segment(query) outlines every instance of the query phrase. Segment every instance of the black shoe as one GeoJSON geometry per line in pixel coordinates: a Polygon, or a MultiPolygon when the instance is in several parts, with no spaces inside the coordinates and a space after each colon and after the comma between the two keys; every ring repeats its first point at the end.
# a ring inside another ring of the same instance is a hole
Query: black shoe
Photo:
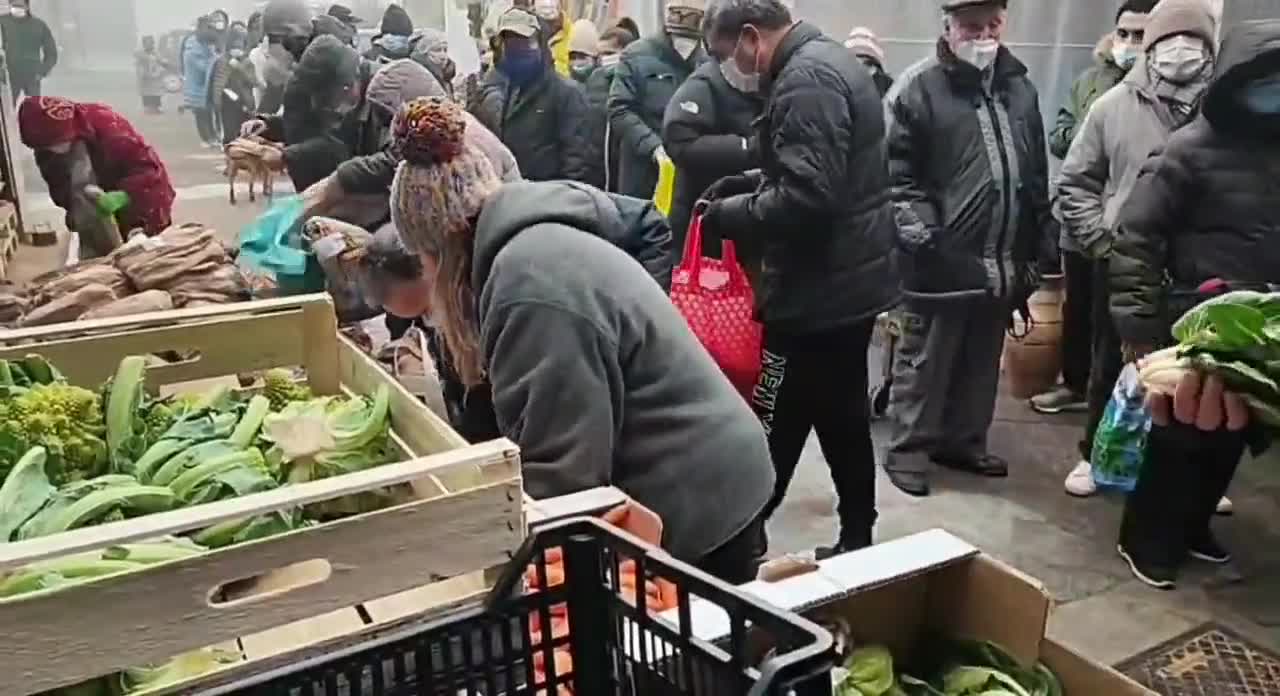
{"type": "Polygon", "coordinates": [[[940,466],[950,469],[971,473],[993,478],[1004,478],[1008,476],[1008,465],[1006,461],[996,455],[987,454],[979,456],[957,456],[937,455],[932,457],[932,461],[940,466]]]}
{"type": "Polygon", "coordinates": [[[855,542],[848,542],[842,541],[833,546],[819,546],[814,551],[815,559],[819,561],[826,560],[833,557],[865,548],[871,546],[871,542],[863,543],[861,541],[855,542]]]}
{"type": "Polygon", "coordinates": [[[891,483],[901,491],[913,497],[926,497],[931,493],[927,475],[923,473],[886,470],[891,483]]]}
{"type": "Polygon", "coordinates": [[[1201,538],[1189,545],[1188,553],[1191,557],[1201,561],[1220,565],[1230,563],[1232,555],[1218,543],[1212,532],[1206,532],[1201,538]]]}
{"type": "Polygon", "coordinates": [[[1138,580],[1151,587],[1163,590],[1172,590],[1175,586],[1177,573],[1175,568],[1145,563],[1128,552],[1123,545],[1118,545],[1117,549],[1120,555],[1127,563],[1132,573],[1138,580]]]}

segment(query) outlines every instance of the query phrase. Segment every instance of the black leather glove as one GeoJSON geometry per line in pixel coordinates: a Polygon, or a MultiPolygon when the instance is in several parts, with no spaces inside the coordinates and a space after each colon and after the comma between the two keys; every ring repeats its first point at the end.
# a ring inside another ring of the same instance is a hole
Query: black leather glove
{"type": "Polygon", "coordinates": [[[759,172],[753,172],[723,177],[706,189],[702,196],[704,200],[715,201],[737,195],[755,192],[758,188],[762,177],[759,172]]]}

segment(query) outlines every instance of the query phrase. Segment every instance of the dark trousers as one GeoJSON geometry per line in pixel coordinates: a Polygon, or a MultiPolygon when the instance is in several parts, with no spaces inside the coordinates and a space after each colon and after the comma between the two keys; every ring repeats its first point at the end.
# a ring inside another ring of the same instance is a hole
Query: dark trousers
{"type": "Polygon", "coordinates": [[[1088,404],[1088,418],[1084,438],[1080,444],[1081,457],[1087,461],[1090,457],[1095,434],[1123,367],[1122,344],[1111,316],[1109,300],[1109,274],[1107,261],[1098,261],[1093,264],[1092,310],[1093,336],[1087,398],[1088,404]]]}
{"type": "Polygon", "coordinates": [[[729,541],[700,559],[695,565],[701,570],[719,579],[734,585],[740,585],[756,579],[760,560],[756,556],[758,542],[764,522],[764,518],[757,518],[729,541]]]}
{"type": "Polygon", "coordinates": [[[21,96],[41,96],[41,78],[35,75],[15,75],[11,73],[10,78],[11,95],[15,104],[15,108],[17,106],[21,96]]]}
{"type": "Polygon", "coordinates": [[[192,109],[199,137],[203,143],[216,142],[218,139],[214,124],[212,112],[208,109],[192,109]]]}
{"type": "Polygon", "coordinates": [[[1083,395],[1087,390],[1092,361],[1093,321],[1094,308],[1093,299],[1095,281],[1093,271],[1094,263],[1085,255],[1073,252],[1064,252],[1063,261],[1066,284],[1066,300],[1063,307],[1063,384],[1074,393],[1083,395]]]}
{"type": "Polygon", "coordinates": [[[752,404],[767,433],[776,476],[775,493],[762,514],[765,520],[781,505],[811,430],[815,430],[829,467],[839,501],[837,510],[841,525],[840,540],[843,545],[857,547],[868,545],[877,515],[875,504],[875,461],[871,438],[867,398],[867,353],[874,324],[874,317],[840,329],[805,335],[790,334],[765,327],[762,374],[752,396],[752,404]]]}
{"type": "Polygon", "coordinates": [[[1147,451],[1135,490],[1128,496],[1119,541],[1130,554],[1149,564],[1176,567],[1184,560],[1190,545],[1202,540],[1207,533],[1217,505],[1229,486],[1245,450],[1247,435],[1224,430],[1207,433],[1185,425],[1178,424],[1168,427],[1153,427],[1149,437],[1147,451]]]}

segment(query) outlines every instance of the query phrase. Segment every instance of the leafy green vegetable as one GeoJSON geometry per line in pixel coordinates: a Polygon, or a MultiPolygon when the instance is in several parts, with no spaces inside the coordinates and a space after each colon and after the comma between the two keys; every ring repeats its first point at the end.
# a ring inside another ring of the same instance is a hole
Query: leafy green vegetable
{"type": "Polygon", "coordinates": [[[107,475],[101,477],[64,486],[55,493],[40,510],[19,528],[17,538],[23,540],[43,536],[81,527],[169,509],[175,500],[169,488],[140,485],[135,478],[125,475],[107,475]]]}
{"type": "Polygon", "coordinates": [[[146,691],[156,690],[175,685],[218,669],[224,665],[233,664],[241,660],[241,656],[237,653],[210,648],[200,650],[184,654],[160,665],[129,668],[119,675],[119,692],[126,695],[146,691]]]}
{"type": "Polygon", "coordinates": [[[46,453],[42,447],[34,447],[16,465],[0,488],[0,544],[9,541],[18,528],[41,509],[56,492],[45,471],[46,453]]]}
{"type": "Polygon", "coordinates": [[[1029,692],[1010,676],[993,668],[969,666],[960,666],[949,671],[943,676],[944,692],[947,696],[1032,696],[1029,692]]]}
{"type": "Polygon", "coordinates": [[[112,470],[118,472],[130,471],[135,461],[144,453],[146,445],[146,423],[139,411],[144,401],[146,362],[143,356],[129,356],[122,360],[107,388],[106,407],[106,439],[112,470]]]}
{"type": "Polygon", "coordinates": [[[37,592],[52,590],[106,576],[134,571],[142,567],[191,557],[203,553],[206,549],[189,540],[168,537],[157,541],[113,547],[104,550],[78,554],[26,566],[0,577],[0,599],[22,596],[37,592]]]}
{"type": "Polygon", "coordinates": [[[306,524],[300,511],[282,511],[249,518],[230,521],[200,531],[193,537],[195,542],[208,548],[214,549],[272,536],[304,527],[306,524]]]}
{"type": "Polygon", "coordinates": [[[890,696],[895,688],[895,677],[893,659],[887,647],[878,644],[857,649],[851,653],[844,663],[847,673],[836,687],[835,696],[890,696]]]}

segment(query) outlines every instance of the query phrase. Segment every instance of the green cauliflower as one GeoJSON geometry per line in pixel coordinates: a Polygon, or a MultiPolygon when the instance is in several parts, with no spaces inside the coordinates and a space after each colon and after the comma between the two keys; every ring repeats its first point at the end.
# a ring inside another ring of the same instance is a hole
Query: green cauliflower
{"type": "Polygon", "coordinates": [[[107,463],[107,448],[104,438],[106,428],[100,399],[95,392],[59,382],[47,384],[35,384],[28,388],[0,388],[0,451],[0,478],[5,477],[16,462],[13,453],[26,451],[37,446],[45,448],[48,455],[47,471],[53,483],[59,485],[100,475],[105,472],[107,463]]]}
{"type": "Polygon", "coordinates": [[[272,411],[283,411],[291,402],[304,402],[313,399],[312,391],[306,386],[296,381],[292,373],[286,369],[271,369],[263,373],[264,386],[262,394],[269,399],[272,411]]]}

